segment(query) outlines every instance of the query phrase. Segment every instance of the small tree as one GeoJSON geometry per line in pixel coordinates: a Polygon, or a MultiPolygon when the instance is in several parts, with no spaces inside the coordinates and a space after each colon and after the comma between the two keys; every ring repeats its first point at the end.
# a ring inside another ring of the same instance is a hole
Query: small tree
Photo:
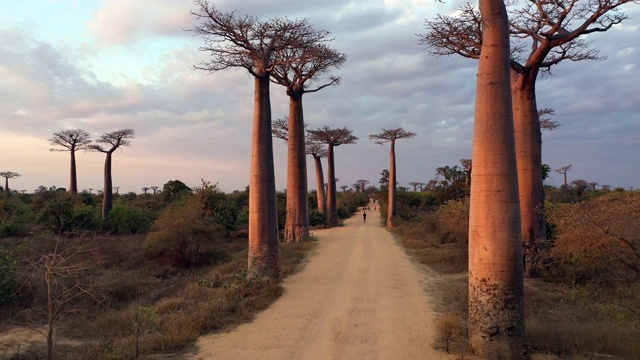
{"type": "Polygon", "coordinates": [[[0,172],[0,176],[5,178],[5,189],[4,189],[7,196],[10,195],[10,191],[8,183],[8,180],[11,178],[16,178],[21,176],[21,174],[9,171],[4,171],[6,172],[0,172]]]}
{"type": "Polygon", "coordinates": [[[135,138],[135,130],[127,128],[103,134],[96,142],[107,145],[107,147],[98,144],[88,145],[90,150],[104,153],[106,155],[104,169],[103,207],[102,212],[102,219],[105,221],[109,219],[109,214],[112,208],[113,204],[112,165],[112,154],[119,148],[123,146],[129,146],[131,142],[131,139],[135,138]]]}
{"type": "Polygon", "coordinates": [[[309,138],[314,142],[324,143],[328,145],[327,155],[328,163],[328,176],[327,199],[328,224],[333,226],[338,224],[338,220],[336,202],[336,181],[338,181],[335,177],[334,150],[335,147],[345,144],[353,144],[359,139],[352,134],[352,131],[346,128],[338,129],[333,129],[326,126],[313,130],[309,130],[309,138]]]}
{"type": "Polygon", "coordinates": [[[131,323],[132,329],[135,339],[135,358],[138,359],[139,357],[139,344],[142,337],[147,333],[151,331],[156,328],[159,324],[159,317],[158,313],[157,308],[153,307],[149,307],[139,306],[134,312],[131,319],[131,323]]]}
{"type": "Polygon", "coordinates": [[[49,139],[50,145],[62,147],[62,149],[51,148],[50,151],[69,151],[71,156],[70,173],[70,183],[69,192],[73,195],[77,194],[77,181],[76,160],[75,153],[79,150],[86,150],[88,146],[92,141],[88,132],[80,129],[75,129],[71,130],[65,130],[54,133],[52,138],[49,139]]]}
{"type": "Polygon", "coordinates": [[[357,180],[356,183],[360,185],[360,189],[359,190],[364,193],[365,192],[365,188],[368,183],[369,185],[369,181],[367,180],[357,180]]]}
{"type": "Polygon", "coordinates": [[[390,143],[390,158],[389,179],[388,200],[387,227],[393,227],[397,209],[396,198],[396,181],[397,183],[396,172],[395,145],[396,139],[411,138],[415,137],[415,133],[406,131],[402,128],[397,128],[395,129],[383,129],[380,133],[369,135],[369,138],[376,140],[376,143],[381,145],[388,142],[390,143]]]}

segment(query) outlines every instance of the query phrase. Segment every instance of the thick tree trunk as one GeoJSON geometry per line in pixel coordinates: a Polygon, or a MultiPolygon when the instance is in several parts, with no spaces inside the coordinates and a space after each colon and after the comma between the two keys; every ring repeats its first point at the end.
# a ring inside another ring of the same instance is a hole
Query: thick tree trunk
{"type": "Polygon", "coordinates": [[[469,329],[470,343],[474,351],[484,359],[525,359],[523,286],[522,246],[512,107],[510,88],[509,63],[509,31],[506,9],[502,0],[480,0],[480,7],[483,23],[483,44],[478,68],[473,149],[473,172],[470,201],[469,248],[469,329]]]}
{"type": "Polygon", "coordinates": [[[278,241],[278,228],[276,210],[276,196],[271,123],[271,112],[269,86],[269,75],[255,78],[253,128],[249,196],[249,242],[248,265],[249,273],[253,276],[277,279],[281,277],[280,260],[280,253],[278,241]]]}
{"type": "Polygon", "coordinates": [[[386,227],[394,227],[394,222],[396,215],[397,208],[396,205],[396,192],[397,194],[396,185],[396,172],[395,149],[395,140],[390,140],[390,157],[389,176],[388,199],[388,209],[386,227]]]}
{"type": "Polygon", "coordinates": [[[69,192],[72,196],[77,194],[77,176],[76,165],[75,150],[71,150],[70,153],[71,157],[70,172],[70,183],[69,192]]]}
{"type": "Polygon", "coordinates": [[[102,219],[105,221],[109,220],[109,214],[112,208],[112,152],[106,152],[106,157],[104,169],[104,179],[103,200],[102,219]]]}
{"type": "Polygon", "coordinates": [[[336,188],[335,177],[334,154],[334,146],[330,144],[328,146],[328,154],[327,158],[328,166],[327,193],[327,209],[328,213],[327,215],[328,225],[333,226],[338,225],[338,220],[336,204],[336,188]]]}
{"type": "Polygon", "coordinates": [[[300,242],[309,240],[308,196],[305,144],[304,117],[303,117],[302,94],[290,96],[288,131],[289,136],[288,141],[287,197],[287,205],[285,231],[284,238],[287,243],[300,242]]]}
{"type": "Polygon", "coordinates": [[[326,194],[324,184],[324,178],[322,165],[320,157],[315,157],[314,155],[314,160],[316,172],[317,201],[318,207],[318,211],[326,215],[327,213],[326,198],[326,194]]]}
{"type": "Polygon", "coordinates": [[[4,189],[7,196],[11,193],[10,192],[8,184],[8,177],[6,177],[5,180],[5,187],[4,189]]]}
{"type": "Polygon", "coordinates": [[[521,227],[522,231],[525,263],[525,276],[534,277],[538,275],[540,253],[544,248],[546,240],[546,231],[544,209],[544,194],[541,164],[542,142],[535,92],[535,81],[526,81],[526,75],[520,75],[512,87],[514,122],[517,166],[521,215],[521,227]]]}

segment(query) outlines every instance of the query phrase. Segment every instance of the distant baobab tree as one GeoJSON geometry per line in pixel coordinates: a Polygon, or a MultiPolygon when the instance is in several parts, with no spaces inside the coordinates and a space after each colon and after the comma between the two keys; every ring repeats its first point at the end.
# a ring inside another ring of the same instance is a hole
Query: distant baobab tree
{"type": "Polygon", "coordinates": [[[339,187],[344,191],[342,192],[346,192],[346,188],[347,189],[350,187],[346,185],[342,185],[342,186],[339,187]]]}
{"type": "Polygon", "coordinates": [[[396,183],[397,183],[396,170],[395,141],[399,139],[410,138],[415,137],[415,133],[407,131],[402,128],[396,128],[394,129],[383,129],[380,133],[369,135],[370,139],[376,140],[376,144],[384,144],[388,142],[390,143],[390,159],[389,176],[388,199],[388,208],[386,226],[393,228],[397,210],[396,183]]]}
{"type": "Polygon", "coordinates": [[[88,146],[92,141],[89,133],[81,129],[75,129],[71,130],[65,130],[54,133],[52,138],[49,139],[50,145],[63,147],[61,149],[51,148],[50,151],[69,151],[71,159],[70,168],[70,182],[69,193],[73,195],[77,194],[77,182],[76,159],[75,155],[77,150],[86,150],[88,146]]]}
{"type": "Polygon", "coordinates": [[[551,131],[555,129],[561,125],[550,117],[555,115],[555,109],[551,108],[542,108],[538,110],[538,117],[541,130],[547,130],[551,131]]]}
{"type": "Polygon", "coordinates": [[[358,139],[356,136],[352,135],[352,131],[345,127],[341,129],[335,128],[335,129],[325,126],[314,130],[309,130],[309,137],[311,141],[323,143],[328,145],[327,153],[328,171],[327,206],[328,215],[327,217],[329,225],[334,226],[338,224],[338,220],[336,204],[336,182],[339,180],[335,178],[334,148],[341,145],[348,144],[354,144],[358,139]]]}
{"type": "Polygon", "coordinates": [[[356,191],[360,191],[361,187],[362,186],[358,183],[355,183],[350,186],[356,191]]]}
{"type": "Polygon", "coordinates": [[[96,141],[99,144],[88,145],[89,150],[103,153],[106,155],[104,169],[103,205],[102,214],[102,218],[104,221],[109,220],[109,214],[112,208],[113,198],[112,173],[112,155],[118,148],[130,145],[131,139],[135,138],[135,131],[132,129],[126,128],[102,134],[96,141]],[[100,144],[106,144],[105,148],[100,144]]]}
{"type": "Polygon", "coordinates": [[[571,171],[571,169],[572,165],[566,165],[568,166],[559,167],[561,168],[554,170],[558,173],[563,175],[564,179],[564,188],[565,192],[568,188],[567,176],[567,172],[571,171]]]}
{"type": "Polygon", "coordinates": [[[597,184],[598,185],[600,184],[596,182],[589,182],[589,184],[588,184],[590,187],[592,191],[596,191],[597,184]]]}
{"type": "Polygon", "coordinates": [[[150,188],[148,187],[143,187],[141,188],[146,196],[147,193],[150,188]]]}
{"type": "Polygon", "coordinates": [[[252,16],[239,17],[236,12],[224,13],[205,0],[195,0],[196,11],[191,12],[197,22],[190,31],[203,39],[204,43],[200,50],[211,54],[212,59],[194,67],[211,73],[232,68],[244,68],[254,77],[254,107],[250,177],[249,208],[249,237],[248,270],[250,275],[275,279],[281,278],[280,257],[276,208],[276,197],[272,134],[272,121],[270,95],[270,85],[274,69],[281,68],[294,59],[288,59],[285,53],[296,53],[298,50],[316,43],[319,33],[310,26],[307,20],[291,20],[279,18],[264,21],[252,16]]]}
{"type": "Polygon", "coordinates": [[[339,52],[326,44],[333,39],[328,31],[316,31],[311,29],[302,39],[306,46],[296,46],[278,53],[279,59],[276,63],[271,73],[273,81],[285,87],[289,100],[288,133],[287,206],[284,239],[286,243],[306,241],[309,239],[308,199],[307,174],[305,148],[305,128],[302,96],[307,93],[313,93],[330,86],[339,84],[340,78],[336,76],[323,77],[332,69],[341,67],[346,60],[346,55],[339,52]],[[309,83],[316,83],[311,87],[309,83]]]}
{"type": "Polygon", "coordinates": [[[156,194],[159,188],[159,186],[151,186],[150,188],[153,192],[154,196],[156,194]]]}
{"type": "Polygon", "coordinates": [[[368,183],[369,185],[369,181],[367,180],[357,180],[356,183],[361,185],[359,190],[364,193],[365,192],[365,188],[368,183]]]}
{"type": "MultiPolygon", "coordinates": [[[[544,190],[541,176],[542,152],[541,129],[553,130],[558,124],[543,116],[554,114],[552,109],[537,109],[535,85],[539,74],[550,74],[552,67],[562,62],[603,59],[596,50],[590,47],[591,42],[583,40],[584,36],[599,32],[605,32],[626,19],[627,15],[619,11],[624,4],[638,2],[633,0],[618,0],[596,1],[574,0],[562,1],[532,0],[520,2],[516,1],[509,2],[509,16],[511,40],[510,65],[511,74],[512,110],[514,119],[522,233],[525,246],[525,273],[529,276],[536,276],[540,246],[546,239],[546,224],[544,212],[544,190]]],[[[454,16],[438,15],[435,20],[425,22],[427,33],[420,36],[419,43],[428,46],[430,53],[437,56],[457,54],[469,58],[478,59],[481,53],[482,37],[481,15],[475,5],[465,4],[454,16]]]]}
{"type": "Polygon", "coordinates": [[[93,188],[88,188],[89,192],[89,194],[93,194],[92,193],[93,188]]]}
{"type": "Polygon", "coordinates": [[[21,174],[14,172],[10,171],[6,171],[4,172],[0,172],[0,177],[4,177],[5,179],[5,184],[4,188],[6,196],[10,195],[10,191],[8,183],[8,180],[12,178],[16,178],[21,176],[21,174]]]}
{"type": "Polygon", "coordinates": [[[409,182],[409,185],[413,187],[414,192],[418,191],[417,190],[419,186],[420,187],[420,191],[422,191],[421,186],[421,184],[424,184],[420,182],[409,182]]]}
{"type": "Polygon", "coordinates": [[[118,186],[115,186],[114,185],[113,190],[117,195],[120,187],[118,186]]]}
{"type": "Polygon", "coordinates": [[[307,141],[306,150],[307,154],[312,156],[314,160],[316,175],[317,201],[318,207],[318,211],[324,214],[328,213],[327,212],[326,201],[326,193],[325,191],[323,170],[322,166],[321,159],[322,158],[327,156],[327,151],[323,144],[307,141]]]}

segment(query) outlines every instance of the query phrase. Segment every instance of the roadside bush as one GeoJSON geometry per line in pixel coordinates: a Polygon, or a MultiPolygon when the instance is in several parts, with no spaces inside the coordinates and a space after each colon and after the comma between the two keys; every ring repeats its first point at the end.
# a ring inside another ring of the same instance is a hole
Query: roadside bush
{"type": "Polygon", "coordinates": [[[451,200],[440,206],[437,211],[437,232],[442,244],[449,243],[468,243],[469,211],[469,199],[463,199],[461,200],[451,200]]]}
{"type": "Polygon", "coordinates": [[[554,232],[553,245],[547,260],[546,277],[573,283],[634,281],[640,277],[640,207],[640,192],[627,191],[625,192],[613,192],[594,199],[576,203],[549,203],[546,208],[548,219],[554,232]]]}
{"type": "Polygon", "coordinates": [[[309,213],[309,226],[313,227],[314,226],[318,226],[326,224],[326,215],[316,210],[310,210],[309,213]]]}
{"type": "Polygon", "coordinates": [[[98,212],[95,208],[84,205],[80,202],[73,199],[70,194],[63,192],[59,192],[52,196],[49,201],[44,203],[42,209],[38,214],[38,223],[50,231],[58,234],[75,231],[93,231],[98,229],[100,222],[98,212]]]}
{"type": "Polygon", "coordinates": [[[337,194],[337,205],[336,210],[340,219],[345,219],[351,217],[353,213],[357,211],[359,207],[366,206],[369,202],[369,197],[365,193],[359,192],[341,192],[337,194]]]}
{"type": "Polygon", "coordinates": [[[10,198],[0,197],[0,237],[4,237],[20,235],[26,235],[30,224],[33,218],[33,214],[29,208],[20,201],[16,201],[10,198]]]}

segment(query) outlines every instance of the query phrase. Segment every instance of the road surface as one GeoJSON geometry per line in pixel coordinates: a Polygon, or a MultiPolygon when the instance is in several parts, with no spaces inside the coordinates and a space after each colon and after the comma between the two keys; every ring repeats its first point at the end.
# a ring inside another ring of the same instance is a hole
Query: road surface
{"type": "Polygon", "coordinates": [[[389,233],[381,225],[378,211],[367,211],[368,219],[364,224],[361,211],[350,219],[341,227],[313,232],[319,244],[302,271],[284,280],[284,293],[272,306],[260,313],[252,322],[243,324],[229,332],[204,336],[197,341],[194,360],[217,359],[294,359],[307,360],[330,359],[455,359],[455,356],[433,350],[435,316],[431,305],[433,301],[425,291],[429,278],[411,261],[389,233]]]}

